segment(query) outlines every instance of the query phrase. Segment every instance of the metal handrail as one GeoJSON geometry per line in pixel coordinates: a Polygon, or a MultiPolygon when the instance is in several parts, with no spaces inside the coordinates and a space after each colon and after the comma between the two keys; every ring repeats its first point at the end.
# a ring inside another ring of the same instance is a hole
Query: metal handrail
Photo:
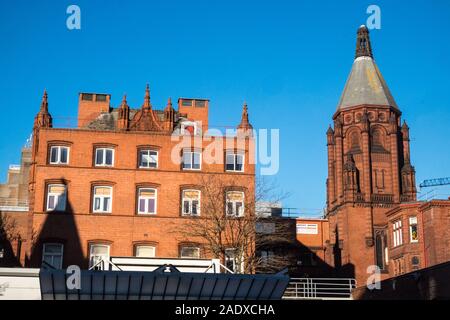
{"type": "Polygon", "coordinates": [[[352,292],[356,287],[356,280],[352,278],[292,278],[288,286],[285,291],[283,299],[352,299],[352,292]]]}
{"type": "MultiPolygon", "coordinates": [[[[112,266],[116,267],[119,271],[124,271],[114,263],[112,261],[108,260],[100,259],[98,262],[88,269],[89,270],[95,270],[93,269],[104,262],[106,262],[112,266]]],[[[102,269],[103,271],[103,268],[102,269]]]]}

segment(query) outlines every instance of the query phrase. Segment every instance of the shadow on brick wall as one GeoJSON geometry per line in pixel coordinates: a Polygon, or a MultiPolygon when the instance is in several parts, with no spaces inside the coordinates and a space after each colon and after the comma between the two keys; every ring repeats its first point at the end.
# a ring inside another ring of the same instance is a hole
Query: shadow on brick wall
{"type": "MultiPolygon", "coordinates": [[[[292,219],[280,218],[279,223],[287,224],[285,228],[287,235],[284,241],[275,242],[270,245],[260,249],[269,250],[273,251],[275,255],[286,257],[286,262],[283,267],[288,269],[288,272],[291,277],[306,278],[354,278],[355,273],[353,264],[346,264],[342,265],[341,258],[341,250],[338,245],[333,248],[332,256],[334,257],[334,266],[329,264],[317,255],[316,251],[297,240],[296,233],[296,220],[292,219]]],[[[260,269],[259,272],[275,272],[282,268],[281,266],[276,270],[270,270],[260,269]]],[[[323,248],[317,248],[317,250],[323,250],[323,248]]],[[[339,242],[337,238],[337,243],[339,242]]]]}
{"type": "Polygon", "coordinates": [[[370,290],[365,287],[356,288],[353,294],[355,299],[368,300],[446,300],[450,299],[450,262],[446,262],[427,268],[426,268],[388,279],[380,282],[381,286],[379,290],[370,290]]]}
{"type": "Polygon", "coordinates": [[[0,211],[0,267],[21,267],[20,258],[22,243],[21,236],[17,229],[16,222],[14,218],[8,215],[4,212],[0,211]]]}
{"type": "Polygon", "coordinates": [[[63,263],[62,267],[65,268],[70,265],[77,265],[81,268],[84,269],[88,268],[88,260],[83,253],[82,246],[71,203],[67,200],[65,212],[58,212],[54,211],[45,213],[46,217],[41,229],[35,237],[34,243],[31,250],[31,254],[26,264],[30,267],[40,268],[42,264],[43,245],[46,243],[54,243],[63,244],[63,263]]]}

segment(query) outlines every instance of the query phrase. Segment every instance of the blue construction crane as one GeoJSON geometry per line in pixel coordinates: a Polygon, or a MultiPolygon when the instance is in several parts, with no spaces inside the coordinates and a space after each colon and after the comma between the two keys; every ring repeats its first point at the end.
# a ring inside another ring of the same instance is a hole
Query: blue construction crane
{"type": "Polygon", "coordinates": [[[429,179],[425,180],[421,183],[420,183],[419,187],[422,188],[435,186],[450,185],[450,177],[445,177],[447,178],[443,178],[429,179]]]}

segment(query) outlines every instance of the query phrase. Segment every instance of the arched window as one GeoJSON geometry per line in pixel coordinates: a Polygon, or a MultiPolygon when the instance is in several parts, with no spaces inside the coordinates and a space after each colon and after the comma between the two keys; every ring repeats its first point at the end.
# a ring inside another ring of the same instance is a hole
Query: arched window
{"type": "Polygon", "coordinates": [[[379,146],[383,147],[383,135],[381,131],[382,130],[376,129],[378,130],[374,130],[372,134],[372,145],[375,146],[379,146]]]}
{"type": "Polygon", "coordinates": [[[348,144],[349,150],[353,151],[357,151],[360,150],[360,135],[358,131],[352,131],[348,136],[348,144]]]}

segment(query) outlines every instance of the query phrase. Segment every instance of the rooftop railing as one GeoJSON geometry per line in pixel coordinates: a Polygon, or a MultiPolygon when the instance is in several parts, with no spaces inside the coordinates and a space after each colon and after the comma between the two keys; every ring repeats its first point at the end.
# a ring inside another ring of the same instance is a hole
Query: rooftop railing
{"type": "Polygon", "coordinates": [[[291,278],[283,296],[283,299],[311,299],[334,300],[352,300],[352,292],[356,287],[356,280],[352,278],[291,278]]]}
{"type": "Polygon", "coordinates": [[[29,205],[29,201],[27,200],[20,199],[8,198],[0,197],[0,210],[3,211],[28,211],[29,205]]]}

